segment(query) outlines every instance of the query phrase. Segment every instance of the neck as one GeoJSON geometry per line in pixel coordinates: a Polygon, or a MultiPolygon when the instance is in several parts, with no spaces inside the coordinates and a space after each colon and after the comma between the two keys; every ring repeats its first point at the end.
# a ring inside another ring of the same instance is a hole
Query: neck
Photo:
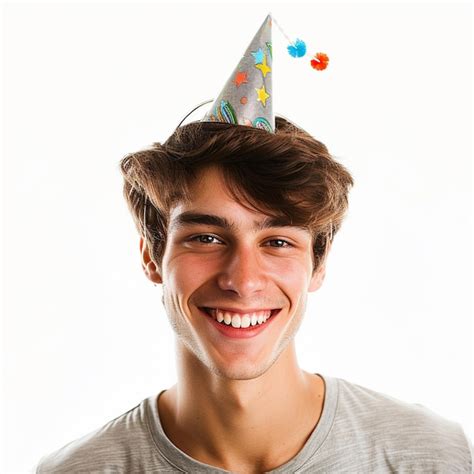
{"type": "Polygon", "coordinates": [[[324,399],[324,384],[321,378],[299,369],[293,342],[289,344],[270,368],[260,376],[246,380],[233,379],[212,373],[185,347],[177,342],[178,383],[160,396],[159,409],[164,431],[173,443],[193,458],[205,463],[228,470],[243,472],[260,472],[272,469],[287,462],[301,450],[319,419],[324,399]]]}

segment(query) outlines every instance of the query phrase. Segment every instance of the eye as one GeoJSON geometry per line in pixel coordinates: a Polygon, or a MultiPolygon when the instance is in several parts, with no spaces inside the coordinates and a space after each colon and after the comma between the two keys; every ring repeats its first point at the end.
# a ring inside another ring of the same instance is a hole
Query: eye
{"type": "Polygon", "coordinates": [[[291,244],[287,241],[283,239],[272,239],[266,242],[272,247],[283,248],[288,247],[292,247],[292,244],[291,244]]]}
{"type": "Polygon", "coordinates": [[[200,235],[194,236],[189,239],[189,241],[194,242],[196,242],[206,244],[214,244],[212,243],[222,244],[222,241],[221,241],[216,237],[212,235],[207,234],[204,234],[200,235]]]}

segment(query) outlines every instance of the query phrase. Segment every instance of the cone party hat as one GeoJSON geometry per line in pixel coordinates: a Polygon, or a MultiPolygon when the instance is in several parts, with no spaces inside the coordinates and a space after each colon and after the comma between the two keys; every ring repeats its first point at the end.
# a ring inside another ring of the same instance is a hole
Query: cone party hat
{"type": "Polygon", "coordinates": [[[262,129],[273,133],[275,129],[275,119],[273,111],[272,94],[272,19],[270,13],[255,35],[234,71],[228,79],[224,87],[201,122],[224,122],[239,125],[244,125],[262,129]]]}

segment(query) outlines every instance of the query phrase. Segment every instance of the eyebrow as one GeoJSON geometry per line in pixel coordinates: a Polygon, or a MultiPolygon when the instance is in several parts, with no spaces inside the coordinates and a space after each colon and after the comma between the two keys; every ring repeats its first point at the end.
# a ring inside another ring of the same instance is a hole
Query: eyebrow
{"type": "MultiPolygon", "coordinates": [[[[228,231],[235,231],[238,229],[238,225],[221,216],[197,213],[192,211],[184,212],[173,218],[170,224],[170,229],[178,228],[190,225],[207,225],[221,228],[228,231]]],[[[254,222],[254,230],[258,231],[270,228],[283,227],[293,227],[308,230],[305,226],[293,224],[288,216],[269,216],[259,222],[254,222]]]]}

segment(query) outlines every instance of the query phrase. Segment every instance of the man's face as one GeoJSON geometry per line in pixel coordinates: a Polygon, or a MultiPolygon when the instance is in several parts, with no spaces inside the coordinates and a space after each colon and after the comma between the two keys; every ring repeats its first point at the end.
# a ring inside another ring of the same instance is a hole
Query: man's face
{"type": "Polygon", "coordinates": [[[163,302],[172,326],[182,344],[213,373],[229,379],[251,379],[265,373],[294,339],[303,317],[308,291],[314,291],[321,285],[324,274],[324,264],[313,274],[312,241],[309,231],[302,228],[285,225],[284,221],[275,222],[270,216],[243,207],[226,192],[226,186],[218,170],[212,167],[204,172],[191,188],[191,201],[180,203],[171,209],[167,241],[158,278],[163,284],[163,302]],[[272,315],[265,323],[252,325],[248,328],[232,329],[234,335],[229,335],[229,327],[216,321],[217,316],[224,317],[226,312],[227,318],[239,315],[242,321],[245,316],[254,321],[261,315],[272,315]],[[249,337],[240,338],[244,330],[249,337]]]}

